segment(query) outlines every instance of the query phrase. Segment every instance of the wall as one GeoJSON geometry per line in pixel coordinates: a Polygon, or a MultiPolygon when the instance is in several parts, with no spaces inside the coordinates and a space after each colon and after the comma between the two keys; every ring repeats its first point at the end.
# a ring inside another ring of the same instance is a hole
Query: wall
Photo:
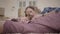
{"type": "Polygon", "coordinates": [[[37,5],[40,9],[41,8],[42,11],[44,7],[60,7],[60,0],[38,0],[37,5]]]}
{"type": "Polygon", "coordinates": [[[16,0],[0,0],[0,7],[6,8],[5,9],[5,17],[16,18],[18,17],[18,9],[19,5],[18,7],[18,1],[16,0]]]}

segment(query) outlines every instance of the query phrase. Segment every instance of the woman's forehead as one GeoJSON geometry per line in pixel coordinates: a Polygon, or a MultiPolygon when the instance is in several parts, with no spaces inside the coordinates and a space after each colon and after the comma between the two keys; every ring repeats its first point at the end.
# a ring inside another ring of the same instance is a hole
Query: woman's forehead
{"type": "Polygon", "coordinates": [[[33,11],[33,9],[29,8],[25,11],[33,11]]]}

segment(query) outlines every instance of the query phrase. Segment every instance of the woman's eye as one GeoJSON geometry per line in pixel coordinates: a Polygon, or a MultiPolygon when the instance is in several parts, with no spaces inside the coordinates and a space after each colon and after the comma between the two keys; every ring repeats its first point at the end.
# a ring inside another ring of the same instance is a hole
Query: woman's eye
{"type": "Polygon", "coordinates": [[[30,13],[32,12],[31,10],[30,13]]]}

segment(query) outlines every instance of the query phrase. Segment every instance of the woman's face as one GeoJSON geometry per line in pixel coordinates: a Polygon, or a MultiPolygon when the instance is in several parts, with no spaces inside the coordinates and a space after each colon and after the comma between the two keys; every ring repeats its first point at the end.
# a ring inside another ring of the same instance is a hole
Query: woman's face
{"type": "Polygon", "coordinates": [[[30,16],[31,17],[35,15],[35,11],[33,9],[29,8],[26,10],[27,17],[28,16],[30,16]]]}

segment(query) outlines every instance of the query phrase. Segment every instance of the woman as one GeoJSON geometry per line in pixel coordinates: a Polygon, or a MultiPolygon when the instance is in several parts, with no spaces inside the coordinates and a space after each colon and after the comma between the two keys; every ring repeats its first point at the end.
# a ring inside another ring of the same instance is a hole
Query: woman
{"type": "Polygon", "coordinates": [[[31,20],[32,22],[32,19],[38,18],[39,15],[40,17],[40,12],[42,11],[38,11],[40,10],[36,7],[32,6],[28,6],[25,10],[25,17],[23,17],[20,19],[24,22],[28,21],[27,22],[28,24],[31,20]]]}
{"type": "Polygon", "coordinates": [[[38,12],[36,7],[30,6],[26,8],[25,13],[26,17],[20,18],[22,19],[18,22],[9,21],[9,20],[5,22],[4,27],[4,33],[48,33],[52,32],[50,33],[56,32],[60,32],[60,13],[59,11],[56,15],[55,12],[51,13],[48,13],[50,14],[43,17],[38,14],[40,12],[38,12]]]}

